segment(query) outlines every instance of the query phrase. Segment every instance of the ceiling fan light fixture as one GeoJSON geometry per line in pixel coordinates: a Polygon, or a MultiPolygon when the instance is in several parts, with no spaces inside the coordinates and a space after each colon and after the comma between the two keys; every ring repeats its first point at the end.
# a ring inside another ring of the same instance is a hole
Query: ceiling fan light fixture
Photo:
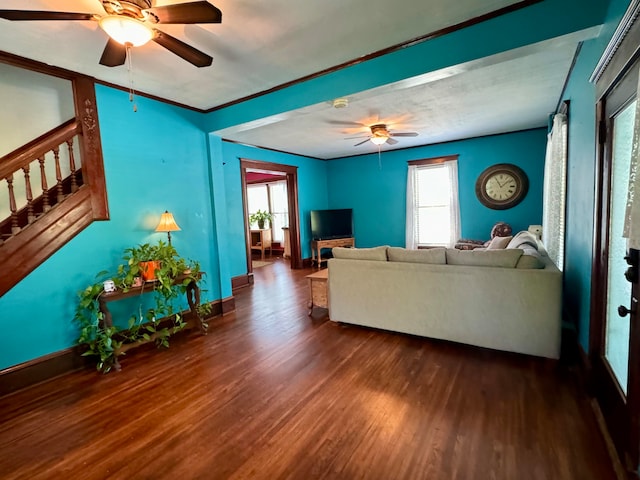
{"type": "Polygon", "coordinates": [[[108,15],[103,17],[99,21],[100,27],[114,40],[124,45],[130,44],[136,47],[144,45],[153,38],[154,34],[153,30],[144,23],[136,19],[130,17],[117,15],[108,15]]]}
{"type": "Polygon", "coordinates": [[[377,145],[381,145],[385,143],[387,141],[388,137],[384,136],[377,136],[375,135],[370,138],[371,142],[377,145]]]}

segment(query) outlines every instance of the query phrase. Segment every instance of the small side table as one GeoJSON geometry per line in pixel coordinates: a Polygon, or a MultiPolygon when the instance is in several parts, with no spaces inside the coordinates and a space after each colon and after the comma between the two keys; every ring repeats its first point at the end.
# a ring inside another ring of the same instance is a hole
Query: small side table
{"type": "Polygon", "coordinates": [[[309,311],[307,315],[311,315],[314,307],[318,307],[328,309],[328,268],[327,268],[306,276],[309,281],[309,288],[310,296],[308,304],[309,311]]]}

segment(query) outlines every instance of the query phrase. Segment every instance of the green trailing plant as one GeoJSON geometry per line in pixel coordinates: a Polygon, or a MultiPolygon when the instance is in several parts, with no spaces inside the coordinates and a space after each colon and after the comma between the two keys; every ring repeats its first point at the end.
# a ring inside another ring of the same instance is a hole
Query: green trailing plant
{"type": "MultiPolygon", "coordinates": [[[[174,310],[174,301],[185,294],[188,283],[195,282],[200,286],[204,283],[204,274],[201,270],[199,262],[180,257],[173,246],[161,241],[154,245],[144,244],[124,250],[123,263],[117,266],[114,276],[105,271],[96,275],[96,282],[78,293],[79,299],[74,318],[78,324],[80,332],[77,343],[85,348],[83,355],[97,357],[97,370],[106,373],[115,366],[122,344],[154,341],[158,347],[168,347],[170,336],[185,328],[186,324],[181,311],[174,310]],[[104,315],[100,309],[100,296],[104,294],[103,281],[111,278],[120,291],[129,292],[138,282],[142,272],[140,262],[159,261],[159,267],[155,269],[156,281],[141,284],[140,295],[152,290],[154,295],[153,306],[144,313],[140,302],[138,311],[129,318],[127,329],[104,325],[104,315]]],[[[200,318],[206,318],[211,312],[210,302],[204,301],[196,306],[200,318]]]]}
{"type": "Polygon", "coordinates": [[[266,221],[272,222],[273,218],[272,214],[266,211],[258,210],[257,212],[249,216],[249,220],[250,224],[257,224],[260,229],[264,229],[266,221]]]}

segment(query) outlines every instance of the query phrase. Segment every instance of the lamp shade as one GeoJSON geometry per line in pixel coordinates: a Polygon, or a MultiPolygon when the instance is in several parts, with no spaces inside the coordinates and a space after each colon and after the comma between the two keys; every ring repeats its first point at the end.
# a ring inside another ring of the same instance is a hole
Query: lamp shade
{"type": "Polygon", "coordinates": [[[159,223],[155,231],[158,232],[164,232],[179,231],[181,230],[175,221],[173,215],[166,210],[161,216],[159,223]]]}
{"type": "Polygon", "coordinates": [[[109,15],[102,17],[99,21],[100,27],[114,40],[124,45],[130,44],[137,47],[145,44],[153,38],[154,33],[152,29],[144,23],[136,19],[120,15],[109,15]]]}

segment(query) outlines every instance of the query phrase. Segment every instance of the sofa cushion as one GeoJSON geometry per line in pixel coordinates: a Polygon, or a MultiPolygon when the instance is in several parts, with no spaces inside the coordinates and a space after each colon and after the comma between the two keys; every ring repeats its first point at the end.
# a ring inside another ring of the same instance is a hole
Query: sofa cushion
{"type": "Polygon", "coordinates": [[[361,260],[366,260],[387,261],[387,246],[379,246],[381,247],[365,248],[357,248],[335,247],[331,250],[335,258],[361,260]]]}
{"type": "Polygon", "coordinates": [[[519,259],[516,265],[516,269],[545,269],[545,264],[541,259],[539,255],[533,255],[524,253],[519,259]]]}
{"type": "Polygon", "coordinates": [[[488,250],[494,250],[505,249],[512,239],[512,236],[508,236],[502,237],[497,236],[492,238],[487,247],[488,250]]]}
{"type": "Polygon", "coordinates": [[[466,251],[454,249],[446,249],[447,264],[454,265],[482,266],[493,267],[514,268],[522,255],[523,251],[519,249],[491,250],[478,251],[476,250],[466,251]]]}
{"type": "Polygon", "coordinates": [[[398,247],[389,247],[387,253],[389,261],[396,262],[418,263],[427,264],[446,264],[446,248],[441,248],[421,249],[415,250],[398,247]]]}

